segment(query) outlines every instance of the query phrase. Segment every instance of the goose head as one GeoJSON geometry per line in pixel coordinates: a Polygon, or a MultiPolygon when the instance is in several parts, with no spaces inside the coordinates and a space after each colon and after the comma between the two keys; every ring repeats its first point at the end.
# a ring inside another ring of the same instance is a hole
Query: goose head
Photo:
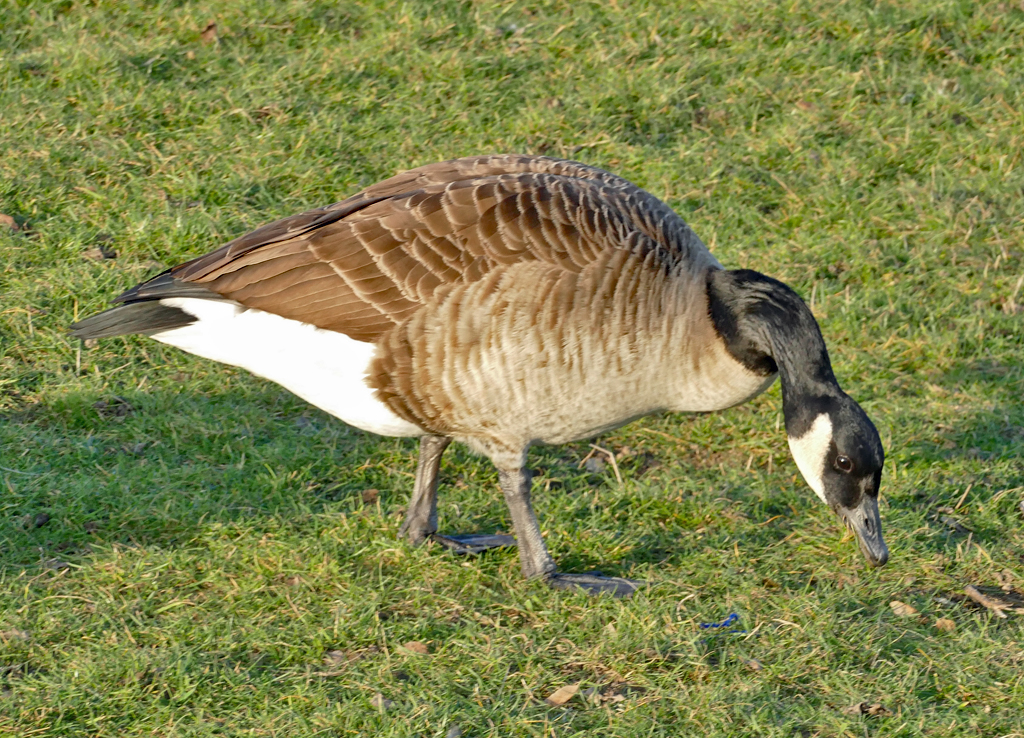
{"type": "Polygon", "coordinates": [[[884,453],[876,428],[858,404],[843,393],[804,403],[797,411],[787,414],[786,425],[789,445],[794,459],[804,479],[821,500],[833,510],[844,524],[856,537],[861,551],[871,566],[878,567],[887,563],[889,552],[882,535],[878,500],[884,453]]]}
{"type": "Polygon", "coordinates": [[[719,271],[709,273],[708,288],[710,311],[715,328],[734,357],[754,372],[777,371],[781,382],[787,434],[794,460],[810,488],[832,509],[855,536],[866,559],[873,567],[887,563],[889,553],[881,533],[878,499],[884,453],[877,430],[862,408],[842,391],[834,375],[820,328],[808,307],[792,289],[773,278],[748,270],[719,271]]]}

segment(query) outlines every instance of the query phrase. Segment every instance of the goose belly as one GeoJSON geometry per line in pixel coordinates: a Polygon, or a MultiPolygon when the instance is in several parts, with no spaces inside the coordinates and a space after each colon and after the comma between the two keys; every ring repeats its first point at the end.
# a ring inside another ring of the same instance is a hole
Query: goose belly
{"type": "Polygon", "coordinates": [[[165,305],[177,308],[197,318],[193,324],[151,335],[156,340],[203,357],[242,368],[277,383],[315,406],[357,428],[386,436],[413,436],[422,434],[423,430],[399,417],[377,399],[365,381],[366,372],[375,352],[375,344],[355,340],[345,335],[255,309],[247,309],[232,302],[191,298],[169,298],[159,301],[165,305]]]}

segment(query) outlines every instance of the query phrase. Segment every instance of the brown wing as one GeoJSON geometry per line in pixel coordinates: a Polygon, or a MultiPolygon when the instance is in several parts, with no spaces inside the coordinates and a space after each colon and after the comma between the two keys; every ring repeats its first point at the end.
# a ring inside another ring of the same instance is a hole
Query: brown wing
{"type": "Polygon", "coordinates": [[[468,158],[438,163],[401,173],[341,202],[266,225],[209,254],[172,269],[168,277],[199,285],[242,304],[371,342],[407,317],[447,285],[476,280],[497,266],[538,259],[577,272],[607,248],[663,252],[666,262],[695,261],[702,265],[716,263],[686,224],[659,200],[621,178],[583,164],[547,158],[510,155],[468,158]]]}

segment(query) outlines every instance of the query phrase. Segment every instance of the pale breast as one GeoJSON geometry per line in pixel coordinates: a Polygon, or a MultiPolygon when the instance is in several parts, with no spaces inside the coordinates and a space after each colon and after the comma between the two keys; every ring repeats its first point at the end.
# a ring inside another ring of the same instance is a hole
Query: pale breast
{"type": "Polygon", "coordinates": [[[778,376],[774,373],[766,376],[752,372],[730,355],[724,344],[712,331],[700,348],[687,356],[691,362],[679,366],[674,373],[673,386],[670,395],[673,399],[667,409],[678,412],[707,412],[721,410],[741,404],[757,396],[769,388],[778,376]]]}
{"type": "Polygon", "coordinates": [[[400,415],[417,417],[423,427],[480,444],[515,448],[538,442],[555,444],[585,438],[659,410],[713,410],[737,404],[763,390],[772,380],[755,376],[729,357],[709,322],[703,275],[684,269],[672,274],[653,259],[623,251],[610,251],[578,274],[535,262],[517,264],[491,274],[479,282],[453,288],[438,305],[421,311],[380,345],[382,358],[371,369],[372,381],[393,402],[400,415]]]}

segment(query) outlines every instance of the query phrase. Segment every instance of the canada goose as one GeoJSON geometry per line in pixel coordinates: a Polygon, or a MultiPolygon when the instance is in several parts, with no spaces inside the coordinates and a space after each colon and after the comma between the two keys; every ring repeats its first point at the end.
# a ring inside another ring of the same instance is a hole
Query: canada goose
{"type": "Polygon", "coordinates": [[[531,504],[526,455],[532,443],[558,444],[588,438],[656,411],[716,411],[748,401],[781,376],[786,431],[796,464],[810,487],[852,529],[867,560],[878,567],[888,560],[877,507],[884,452],[877,431],[860,406],[840,389],[817,324],[804,302],[787,285],[751,270],[726,271],[680,217],[657,198],[620,177],[587,165],[546,157],[499,155],[445,161],[398,174],[341,202],[270,223],[210,253],[156,275],[114,299],[119,305],[72,325],[73,336],[93,338],[139,333],[204,357],[246,368],[283,386],[346,423],[381,435],[421,437],[419,466],[401,534],[416,545],[430,537],[463,552],[514,542],[507,536],[438,537],[436,494],[440,458],[453,438],[492,459],[509,509],[525,577],[544,577],[552,586],[628,595],[639,583],[619,578],[559,573],[546,548],[531,504]]]}

